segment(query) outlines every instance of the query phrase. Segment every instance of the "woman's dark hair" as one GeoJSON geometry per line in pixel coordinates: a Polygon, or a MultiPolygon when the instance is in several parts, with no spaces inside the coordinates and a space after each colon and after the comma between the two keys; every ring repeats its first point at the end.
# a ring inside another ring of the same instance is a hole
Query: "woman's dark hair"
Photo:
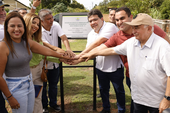
{"type": "Polygon", "coordinates": [[[22,16],[17,12],[12,12],[8,14],[5,20],[4,27],[4,33],[5,37],[4,35],[4,40],[8,45],[10,49],[10,51],[12,55],[13,58],[13,54],[17,55],[15,53],[15,49],[14,49],[11,37],[9,33],[8,32],[8,24],[10,20],[11,19],[16,17],[20,19],[21,20],[23,25],[24,25],[24,30],[25,30],[23,35],[22,36],[22,41],[23,39],[26,43],[26,47],[29,55],[30,53],[30,51],[28,43],[28,39],[27,35],[26,26],[25,22],[22,16]]]}

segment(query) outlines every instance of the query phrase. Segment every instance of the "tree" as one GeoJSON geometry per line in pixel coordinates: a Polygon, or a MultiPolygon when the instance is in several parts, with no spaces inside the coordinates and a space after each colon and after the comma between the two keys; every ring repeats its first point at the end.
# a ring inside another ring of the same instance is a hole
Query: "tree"
{"type": "Polygon", "coordinates": [[[100,9],[99,10],[103,13],[109,13],[108,9],[108,5],[109,1],[107,0],[102,0],[104,1],[99,3],[100,9]]]}
{"type": "Polygon", "coordinates": [[[70,5],[71,8],[74,8],[85,9],[84,5],[79,3],[75,0],[72,0],[72,3],[70,5]]]}
{"type": "Polygon", "coordinates": [[[149,13],[149,11],[151,4],[150,0],[129,0],[128,3],[127,1],[125,5],[129,8],[130,8],[132,15],[135,15],[139,13],[149,13]]]}
{"type": "Polygon", "coordinates": [[[108,4],[109,8],[116,8],[120,5],[120,1],[116,0],[111,0],[108,4]]]}
{"type": "MultiPolygon", "coordinates": [[[[46,8],[50,9],[54,7],[56,4],[57,3],[62,3],[66,6],[69,6],[71,2],[71,0],[41,0],[41,9],[46,8]]],[[[32,2],[34,0],[30,0],[32,4],[32,2]]],[[[39,5],[39,7],[40,7],[40,6],[39,5]]]]}
{"type": "Polygon", "coordinates": [[[161,11],[162,19],[170,19],[170,1],[169,0],[165,0],[160,7],[161,11]]]}
{"type": "Polygon", "coordinates": [[[63,3],[58,3],[60,2],[56,3],[56,5],[51,9],[53,13],[57,14],[56,13],[64,12],[68,12],[68,10],[65,4],[63,3]]]}
{"type": "Polygon", "coordinates": [[[5,8],[5,11],[8,13],[10,10],[7,8],[5,8]]]}

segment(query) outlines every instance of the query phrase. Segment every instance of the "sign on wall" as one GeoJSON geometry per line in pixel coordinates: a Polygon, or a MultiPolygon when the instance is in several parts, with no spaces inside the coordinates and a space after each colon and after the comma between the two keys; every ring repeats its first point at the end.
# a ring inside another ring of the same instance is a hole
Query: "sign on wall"
{"type": "Polygon", "coordinates": [[[61,23],[62,29],[66,35],[67,37],[72,38],[86,38],[88,34],[91,30],[91,29],[90,25],[88,21],[87,15],[63,15],[62,17],[62,21],[61,23]]]}

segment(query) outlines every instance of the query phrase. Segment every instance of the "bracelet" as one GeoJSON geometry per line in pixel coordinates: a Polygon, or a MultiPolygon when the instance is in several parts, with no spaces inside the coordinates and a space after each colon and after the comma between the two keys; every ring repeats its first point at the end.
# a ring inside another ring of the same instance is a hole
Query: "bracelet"
{"type": "Polygon", "coordinates": [[[35,9],[36,9],[36,7],[32,5],[32,8],[35,9]]]}
{"type": "Polygon", "coordinates": [[[8,100],[11,96],[12,98],[12,94],[8,97],[7,98],[8,100]]]}

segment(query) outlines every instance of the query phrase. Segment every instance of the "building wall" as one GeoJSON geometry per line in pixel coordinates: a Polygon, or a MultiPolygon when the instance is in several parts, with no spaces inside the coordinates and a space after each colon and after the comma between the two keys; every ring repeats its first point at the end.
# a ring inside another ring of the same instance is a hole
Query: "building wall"
{"type": "Polygon", "coordinates": [[[10,5],[10,7],[5,7],[8,8],[10,10],[12,10],[20,8],[27,8],[25,9],[30,10],[30,7],[27,6],[23,4],[16,0],[3,0],[3,2],[10,5]]]}

